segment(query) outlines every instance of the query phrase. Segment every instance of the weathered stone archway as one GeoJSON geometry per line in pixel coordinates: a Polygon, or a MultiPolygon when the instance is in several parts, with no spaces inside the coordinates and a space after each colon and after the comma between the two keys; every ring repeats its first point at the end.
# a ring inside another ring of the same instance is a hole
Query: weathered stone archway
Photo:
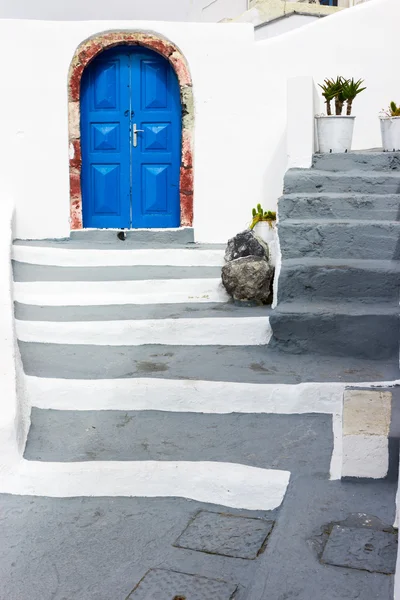
{"type": "Polygon", "coordinates": [[[100,53],[109,48],[120,45],[136,45],[145,47],[156,51],[170,62],[176,73],[179,82],[182,108],[182,146],[180,176],[180,226],[192,226],[193,220],[193,153],[194,107],[192,81],[187,62],[181,51],[169,40],[155,33],[139,31],[114,31],[99,34],[81,43],[75,53],[70,67],[68,81],[69,117],[69,138],[70,204],[70,222],[72,230],[83,229],[82,210],[81,171],[82,163],[80,125],[80,102],[81,80],[84,70],[93,59],[100,53]]]}

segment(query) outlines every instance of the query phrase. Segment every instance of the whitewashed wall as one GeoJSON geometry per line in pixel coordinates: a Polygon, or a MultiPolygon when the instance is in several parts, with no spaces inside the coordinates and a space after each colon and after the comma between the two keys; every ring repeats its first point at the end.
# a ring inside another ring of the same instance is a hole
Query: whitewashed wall
{"type": "Polygon", "coordinates": [[[192,20],[207,22],[218,22],[224,19],[230,19],[238,16],[247,10],[248,4],[247,0],[195,0],[196,8],[200,9],[198,15],[194,9],[192,15],[192,20]]]}
{"type": "MultiPolygon", "coordinates": [[[[380,110],[392,100],[400,101],[400,82],[393,74],[388,55],[393,49],[391,41],[395,39],[400,15],[400,2],[396,0],[370,0],[351,9],[342,11],[280,36],[256,42],[254,63],[257,76],[253,91],[254,97],[263,97],[263,104],[254,103],[252,117],[258,124],[258,153],[262,157],[261,172],[253,174],[261,184],[266,206],[273,206],[281,193],[283,177],[287,166],[286,143],[287,101],[287,81],[292,77],[313,76],[315,83],[322,82],[325,77],[334,77],[339,74],[349,77],[364,78],[368,89],[354,101],[353,113],[356,117],[353,149],[365,149],[381,147],[380,127],[378,117],[380,110]]],[[[321,102],[316,112],[322,112],[324,108],[321,102]]]]}
{"type": "MultiPolygon", "coordinates": [[[[68,132],[67,111],[67,77],[69,65],[76,48],[83,40],[96,33],[113,29],[152,30],[164,35],[178,45],[188,60],[193,79],[196,109],[195,158],[195,226],[198,239],[212,241],[224,239],[251,220],[248,205],[260,199],[260,183],[251,174],[257,159],[253,127],[245,119],[253,103],[251,69],[254,46],[252,25],[127,22],[65,22],[0,21],[0,54],[3,58],[1,65],[0,91],[3,115],[7,116],[2,125],[2,143],[0,147],[0,169],[10,176],[16,207],[16,235],[22,238],[62,237],[69,235],[68,132]]],[[[257,102],[261,104],[265,101],[260,97],[257,102]]]]}
{"type": "Polygon", "coordinates": [[[63,237],[69,234],[67,87],[68,66],[76,47],[87,37],[107,29],[149,29],[163,34],[179,46],[187,58],[193,77],[196,111],[195,154],[195,233],[197,241],[222,242],[246,226],[250,219],[251,208],[259,202],[273,210],[282,191],[283,176],[287,166],[287,83],[290,78],[311,75],[316,83],[336,74],[365,78],[368,89],[354,103],[356,118],[354,149],[380,147],[379,110],[393,100],[400,101],[400,86],[388,61],[389,41],[396,39],[400,8],[399,0],[372,0],[353,9],[344,11],[270,40],[255,42],[253,28],[247,24],[205,24],[137,22],[66,22],[0,21],[1,78],[0,87],[3,119],[0,152],[0,169],[9,176],[16,209],[16,236],[25,238],[63,237]]]}
{"type": "Polygon", "coordinates": [[[286,17],[276,19],[256,28],[255,33],[255,39],[258,41],[272,38],[278,35],[281,35],[298,28],[311,23],[320,18],[318,15],[302,15],[293,13],[293,14],[286,17]]]}
{"type": "Polygon", "coordinates": [[[247,0],[112,0],[60,0],[0,0],[0,18],[48,20],[88,20],[92,19],[119,20],[134,20],[197,21],[216,22],[226,18],[236,17],[247,9],[247,0]]]}

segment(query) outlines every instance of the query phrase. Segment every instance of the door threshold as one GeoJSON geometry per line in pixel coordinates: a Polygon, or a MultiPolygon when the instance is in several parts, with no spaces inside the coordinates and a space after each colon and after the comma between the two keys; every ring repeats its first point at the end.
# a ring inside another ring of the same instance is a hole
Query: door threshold
{"type": "Polygon", "coordinates": [[[71,231],[70,235],[71,239],[83,239],[86,241],[102,241],[107,242],[124,241],[128,240],[134,242],[150,244],[148,243],[165,244],[185,244],[194,242],[194,229],[191,227],[180,227],[178,228],[150,229],[98,229],[90,228],[71,231]]]}

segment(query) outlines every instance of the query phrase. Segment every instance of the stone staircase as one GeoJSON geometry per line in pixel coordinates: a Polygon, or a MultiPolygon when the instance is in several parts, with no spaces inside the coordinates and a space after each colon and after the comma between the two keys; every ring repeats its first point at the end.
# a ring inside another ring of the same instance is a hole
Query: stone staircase
{"type": "Polygon", "coordinates": [[[193,232],[182,230],[175,232],[131,232],[124,241],[117,239],[117,232],[75,233],[68,240],[16,241],[13,247],[14,298],[17,336],[24,369],[23,393],[30,426],[23,463],[3,484],[2,491],[47,496],[180,496],[232,507],[271,510],[280,505],[290,476],[319,472],[340,476],[340,457],[333,446],[332,419],[339,423],[343,390],[347,382],[377,382],[398,379],[398,363],[394,360],[369,361],[355,357],[345,361],[331,357],[316,358],[315,354],[290,355],[268,345],[272,334],[270,323],[273,312],[267,307],[242,307],[229,302],[220,280],[224,246],[193,244],[193,232]],[[326,464],[326,455],[331,457],[333,467],[326,464]]]}
{"type": "Polygon", "coordinates": [[[342,399],[347,384],[390,382],[399,378],[398,359],[322,356],[311,353],[289,354],[270,344],[272,312],[268,307],[241,307],[230,303],[219,281],[224,252],[223,246],[194,244],[190,230],[175,232],[131,232],[124,242],[111,232],[73,234],[68,240],[14,242],[13,261],[16,331],[24,370],[18,392],[30,426],[23,458],[1,473],[0,492],[7,541],[0,567],[4,593],[11,600],[32,596],[32,600],[48,600],[57,596],[86,599],[163,598],[193,597],[247,600],[280,600],[286,592],[297,595],[299,581],[303,598],[322,597],[327,588],[338,590],[338,597],[351,598],[353,592],[389,600],[392,576],[358,571],[349,579],[348,570],[320,565],[309,541],[323,525],[362,510],[393,523],[395,484],[384,481],[363,485],[333,481],[341,477],[342,399]],[[15,544],[16,536],[31,543],[15,544]],[[254,547],[249,558],[249,540],[254,547]]]}
{"type": "Polygon", "coordinates": [[[365,152],[339,155],[315,155],[311,169],[291,169],[286,173],[283,196],[279,202],[279,233],[282,261],[278,292],[279,303],[271,318],[273,333],[273,345],[290,352],[316,352],[329,355],[384,359],[398,355],[400,334],[399,315],[400,249],[400,153],[365,152]]]}

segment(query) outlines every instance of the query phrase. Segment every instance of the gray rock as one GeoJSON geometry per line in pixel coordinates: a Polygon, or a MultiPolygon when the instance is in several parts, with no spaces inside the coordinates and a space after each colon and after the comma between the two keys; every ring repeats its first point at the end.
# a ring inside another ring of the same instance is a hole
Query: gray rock
{"type": "Polygon", "coordinates": [[[249,229],[239,233],[228,241],[227,247],[225,253],[225,261],[228,262],[242,257],[253,256],[261,257],[268,260],[269,254],[268,245],[262,240],[256,236],[253,231],[249,229]]]}
{"type": "Polygon", "coordinates": [[[235,300],[246,301],[254,301],[264,304],[270,302],[271,290],[271,283],[273,278],[274,270],[265,258],[254,256],[246,256],[226,263],[222,269],[222,281],[224,286],[227,291],[235,300]]]}

